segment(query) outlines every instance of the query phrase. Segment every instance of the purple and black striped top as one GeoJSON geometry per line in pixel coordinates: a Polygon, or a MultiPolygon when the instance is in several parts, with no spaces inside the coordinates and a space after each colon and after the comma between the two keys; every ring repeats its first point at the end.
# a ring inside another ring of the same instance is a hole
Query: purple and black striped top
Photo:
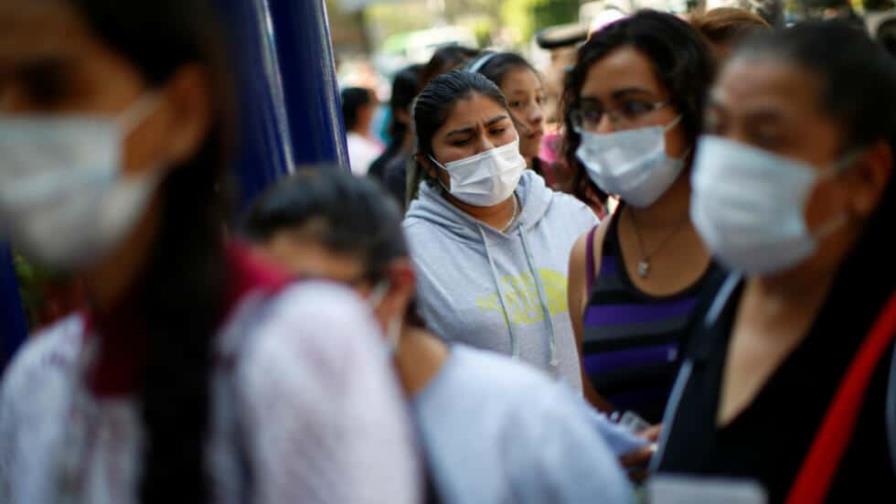
{"type": "Polygon", "coordinates": [[[588,277],[588,303],[584,312],[583,363],[587,375],[596,390],[619,410],[632,410],[653,424],[660,421],[677,371],[680,351],[686,338],[703,287],[715,265],[711,265],[700,279],[680,293],[659,297],[644,293],[633,284],[627,272],[619,245],[618,221],[622,211],[621,207],[615,212],[603,243],[600,274],[595,280],[593,238],[596,228],[589,233],[586,256],[586,269],[588,277]]]}

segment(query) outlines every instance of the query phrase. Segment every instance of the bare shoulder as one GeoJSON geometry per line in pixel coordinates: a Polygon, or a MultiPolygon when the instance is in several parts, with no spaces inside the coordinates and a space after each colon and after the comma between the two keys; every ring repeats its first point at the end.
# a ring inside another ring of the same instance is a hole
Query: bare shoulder
{"type": "Polygon", "coordinates": [[[586,274],[586,264],[589,236],[592,241],[592,247],[594,271],[595,277],[599,273],[601,262],[601,252],[604,240],[610,226],[611,217],[607,217],[600,222],[592,235],[591,230],[586,231],[577,240],[571,252],[570,261],[570,272],[579,272],[582,276],[586,274]]]}

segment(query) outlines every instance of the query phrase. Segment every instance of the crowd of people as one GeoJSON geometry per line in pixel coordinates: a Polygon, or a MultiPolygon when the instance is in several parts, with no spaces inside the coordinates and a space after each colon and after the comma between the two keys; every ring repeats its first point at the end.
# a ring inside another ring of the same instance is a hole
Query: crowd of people
{"type": "Polygon", "coordinates": [[[0,2],[0,226],[27,259],[80,280],[87,295],[83,307],[35,333],[5,371],[0,389],[0,503],[256,502],[371,503],[896,502],[896,253],[891,236],[896,216],[896,59],[851,21],[808,21],[784,28],[745,10],[725,8],[686,18],[649,10],[616,16],[586,35],[564,75],[558,112],[546,112],[546,80],[521,54],[450,47],[396,74],[389,109],[389,142],[384,147],[369,133],[378,98],[361,87],[341,92],[352,165],[300,170],[264,192],[240,217],[227,210],[234,119],[221,32],[204,0],[0,2]]]}

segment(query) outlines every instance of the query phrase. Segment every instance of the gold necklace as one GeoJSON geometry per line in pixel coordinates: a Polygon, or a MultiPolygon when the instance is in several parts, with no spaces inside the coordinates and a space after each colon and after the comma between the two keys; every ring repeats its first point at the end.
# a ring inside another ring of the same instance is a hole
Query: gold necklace
{"type": "Polygon", "coordinates": [[[652,267],[651,262],[653,256],[665,247],[676,234],[683,228],[685,223],[689,220],[688,215],[676,225],[676,226],[653,250],[648,253],[644,252],[645,248],[636,218],[633,210],[629,209],[629,214],[631,218],[637,239],[641,258],[638,263],[637,271],[640,278],[645,279],[649,276],[652,267]]]}

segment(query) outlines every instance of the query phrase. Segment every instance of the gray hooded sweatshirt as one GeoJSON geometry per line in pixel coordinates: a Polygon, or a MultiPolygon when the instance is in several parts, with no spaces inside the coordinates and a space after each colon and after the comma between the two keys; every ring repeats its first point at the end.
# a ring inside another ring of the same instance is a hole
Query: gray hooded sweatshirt
{"type": "Polygon", "coordinates": [[[434,333],[448,342],[459,342],[513,356],[544,370],[561,379],[577,390],[581,390],[580,362],[568,312],[566,292],[569,255],[577,238],[597,224],[597,219],[591,210],[573,197],[550,190],[539,175],[527,169],[515,191],[521,206],[520,215],[505,233],[483,224],[455,207],[442,196],[440,189],[421,183],[419,197],[409,208],[404,225],[412,256],[418,275],[418,300],[420,313],[434,333]]]}

